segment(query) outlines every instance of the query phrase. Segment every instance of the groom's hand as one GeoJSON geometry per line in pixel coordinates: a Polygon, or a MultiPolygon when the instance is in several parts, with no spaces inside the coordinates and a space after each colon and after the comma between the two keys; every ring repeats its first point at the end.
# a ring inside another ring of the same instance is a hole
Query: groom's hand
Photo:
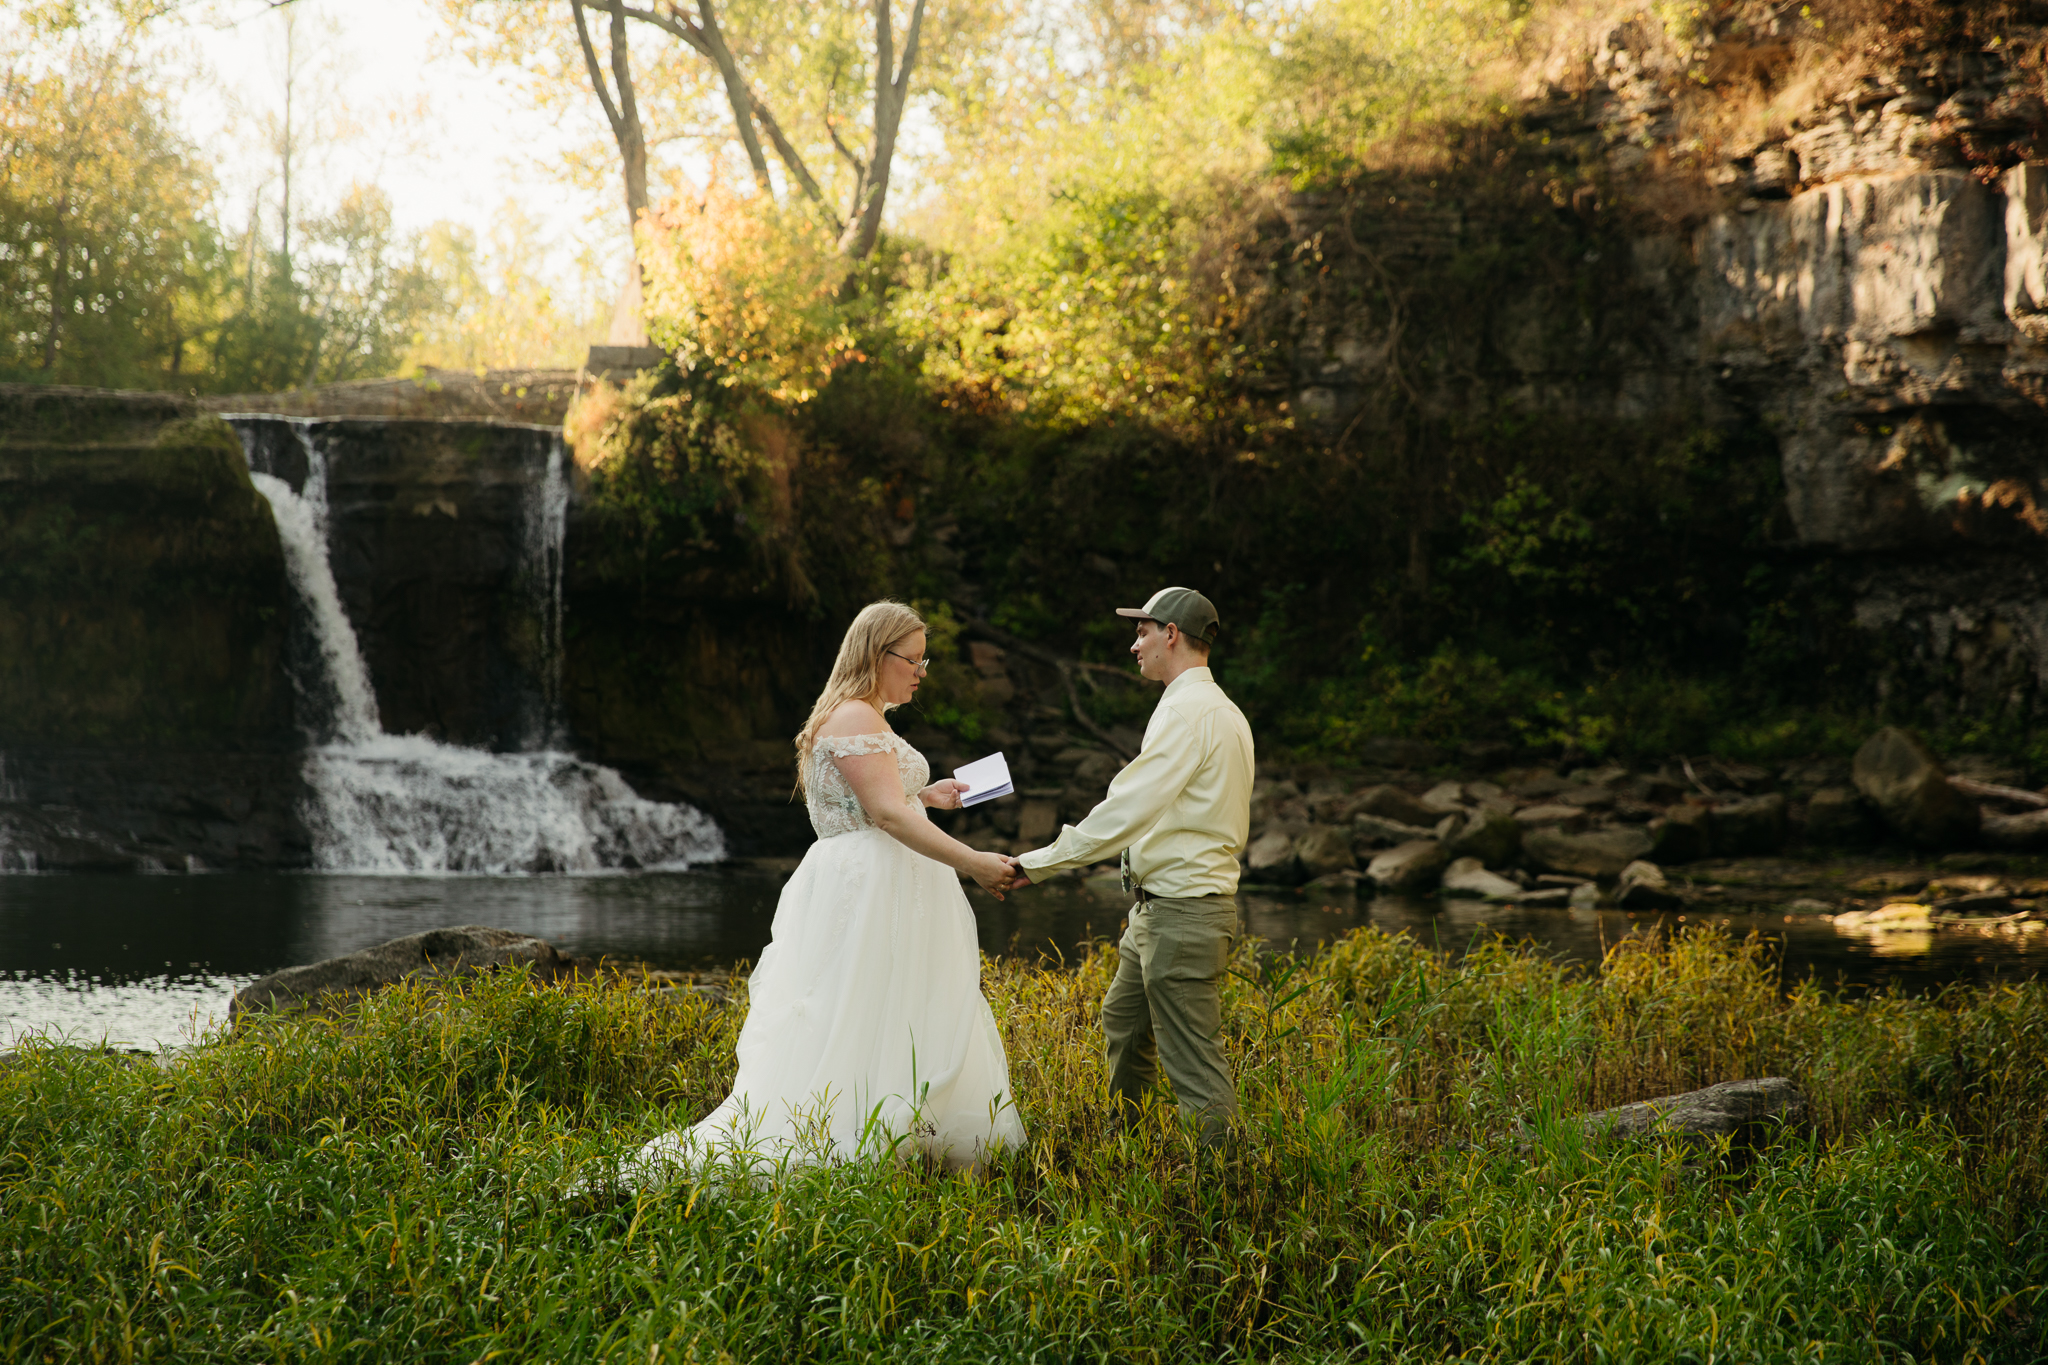
{"type": "Polygon", "coordinates": [[[1029,876],[1016,857],[1006,855],[1006,859],[1009,863],[1011,868],[1009,889],[1021,889],[1031,884],[1029,876]]]}

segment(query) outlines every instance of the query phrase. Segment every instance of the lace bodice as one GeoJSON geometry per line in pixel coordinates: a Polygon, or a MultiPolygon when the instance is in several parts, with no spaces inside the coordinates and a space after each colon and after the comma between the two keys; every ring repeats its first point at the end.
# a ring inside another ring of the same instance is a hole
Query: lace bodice
{"type": "Polygon", "coordinates": [[[894,751],[905,800],[913,803],[929,779],[929,766],[922,755],[893,731],[816,740],[806,783],[806,806],[815,832],[820,840],[875,826],[832,759],[894,751]]]}

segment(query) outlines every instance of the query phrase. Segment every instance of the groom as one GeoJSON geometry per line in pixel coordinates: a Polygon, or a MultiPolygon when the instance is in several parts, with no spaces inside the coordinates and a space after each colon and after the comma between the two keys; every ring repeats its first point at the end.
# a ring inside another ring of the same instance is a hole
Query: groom
{"type": "Polygon", "coordinates": [[[1119,968],[1101,1008],[1111,1086],[1126,1116],[1155,1083],[1162,1063],[1184,1114],[1199,1121],[1202,1146],[1218,1146],[1239,1106],[1222,1046],[1219,983],[1239,934],[1238,855],[1247,843],[1254,765],[1252,736],[1243,715],[1213,680],[1206,662],[1220,625],[1209,598],[1191,589],[1168,586],[1141,607],[1117,609],[1137,623],[1132,652],[1144,677],[1167,684],[1136,756],[1111,783],[1104,799],[1077,825],[1067,825],[1053,844],[1013,859],[1012,887],[1021,887],[1056,870],[1095,863],[1107,854],[1122,849],[1125,885],[1136,896],[1119,949],[1119,968]]]}

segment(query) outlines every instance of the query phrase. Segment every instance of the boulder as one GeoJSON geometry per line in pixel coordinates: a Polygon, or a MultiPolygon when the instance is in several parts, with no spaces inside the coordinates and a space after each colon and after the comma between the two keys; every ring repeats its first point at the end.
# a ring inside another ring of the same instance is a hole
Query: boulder
{"type": "Polygon", "coordinates": [[[1440,818],[1438,813],[1397,787],[1379,785],[1363,789],[1353,797],[1351,807],[1354,817],[1362,814],[1375,816],[1408,826],[1428,829],[1440,818]]]}
{"type": "Polygon", "coordinates": [[[1810,842],[1827,846],[1858,846],[1869,842],[1875,832],[1869,811],[1858,792],[1846,787],[1825,787],[1815,791],[1808,801],[1805,812],[1805,835],[1810,842]]]}
{"type": "Polygon", "coordinates": [[[1353,836],[1349,830],[1330,826],[1316,826],[1293,841],[1293,851],[1305,876],[1312,879],[1356,866],[1351,846],[1353,836]]]}
{"type": "Polygon", "coordinates": [[[1884,727],[1866,741],[1853,758],[1853,776],[1856,787],[1892,829],[1915,844],[1927,847],[1949,846],[1970,840],[1979,831],[1978,809],[1951,786],[1937,756],[1916,734],[1896,727],[1884,727]]]}
{"type": "Polygon", "coordinates": [[[1415,840],[1397,846],[1373,858],[1367,869],[1367,875],[1382,891],[1424,892],[1435,885],[1449,857],[1440,844],[1433,840],[1415,840]]]}
{"type": "Polygon", "coordinates": [[[1247,867],[1252,880],[1271,883],[1290,884],[1300,880],[1300,866],[1294,850],[1295,836],[1284,830],[1275,830],[1260,837],[1251,844],[1247,856],[1247,867]]]}
{"type": "Polygon", "coordinates": [[[1759,855],[1777,853],[1784,845],[1787,823],[1786,801],[1782,794],[1775,792],[1721,803],[1712,809],[1716,852],[1729,856],[1759,855]]]}
{"type": "Polygon", "coordinates": [[[1497,809],[1483,807],[1467,819],[1462,827],[1446,843],[1448,853],[1454,858],[1475,858],[1487,866],[1502,866],[1520,856],[1523,828],[1511,815],[1497,809]]]}
{"type": "Polygon", "coordinates": [[[1614,898],[1615,904],[1624,909],[1639,910],[1673,909],[1682,906],[1683,901],[1669,886],[1663,870],[1652,861],[1638,860],[1627,865],[1620,874],[1614,898]]]}
{"type": "Polygon", "coordinates": [[[1570,889],[1566,904],[1573,910],[1595,910],[1602,904],[1603,898],[1599,885],[1592,883],[1588,883],[1570,889]]]}
{"type": "Polygon", "coordinates": [[[1490,900],[1516,900],[1522,896],[1523,890],[1517,883],[1488,870],[1477,857],[1456,858],[1445,870],[1442,877],[1442,892],[1446,897],[1475,898],[1490,900]]]}
{"type": "Polygon", "coordinates": [[[1787,1077],[1729,1081],[1690,1092],[1623,1105],[1609,1110],[1583,1115],[1577,1120],[1588,1137],[1611,1140],[1653,1133],[1700,1137],[1740,1137],[1768,1122],[1795,1122],[1805,1117],[1809,1106],[1803,1092],[1787,1077]]]}
{"type": "Polygon", "coordinates": [[[1984,842],[1994,847],[2026,851],[2048,850],[2048,808],[2010,815],[1987,811],[1982,817],[1981,831],[1984,842]]]}
{"type": "Polygon", "coordinates": [[[1708,856],[1713,846],[1713,818],[1710,808],[1683,802],[1669,808],[1662,819],[1652,821],[1649,827],[1652,843],[1650,854],[1660,865],[1671,865],[1697,861],[1708,856]]]}
{"type": "Polygon", "coordinates": [[[1550,870],[1592,877],[1617,875],[1630,863],[1649,855],[1654,844],[1651,836],[1641,827],[1618,826],[1581,833],[1571,833],[1555,827],[1529,830],[1523,838],[1524,853],[1535,863],[1550,870]]]}
{"type": "Polygon", "coordinates": [[[574,961],[543,940],[512,931],[475,925],[432,930],[395,939],[359,952],[273,973],[237,991],[230,1005],[231,1021],[253,1011],[289,1011],[327,1002],[338,1004],[413,977],[450,977],[526,963],[538,980],[552,980],[575,973],[574,961]]]}

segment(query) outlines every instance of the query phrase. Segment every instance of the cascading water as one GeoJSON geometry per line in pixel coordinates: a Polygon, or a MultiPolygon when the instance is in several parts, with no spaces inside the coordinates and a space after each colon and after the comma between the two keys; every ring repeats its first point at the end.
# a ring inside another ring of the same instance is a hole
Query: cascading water
{"type": "Polygon", "coordinates": [[[558,747],[564,738],[561,719],[563,594],[562,548],[565,542],[569,492],[564,441],[558,435],[552,439],[542,480],[535,486],[524,511],[524,569],[540,609],[538,615],[541,629],[538,708],[527,724],[524,748],[534,750],[558,747]]]}
{"type": "Polygon", "coordinates": [[[531,752],[497,754],[383,732],[363,655],[340,599],[327,547],[326,457],[308,423],[292,423],[308,466],[301,490],[266,472],[251,477],[274,511],[292,584],[313,646],[303,651],[293,679],[311,723],[304,775],[311,792],[303,816],[312,838],[314,865],[324,871],[469,874],[596,871],[625,868],[682,868],[724,857],[724,841],[713,820],[691,807],[642,800],[617,772],[560,751],[561,552],[569,491],[559,440],[525,518],[524,570],[537,594],[542,630],[541,705],[528,727],[531,752]]]}

